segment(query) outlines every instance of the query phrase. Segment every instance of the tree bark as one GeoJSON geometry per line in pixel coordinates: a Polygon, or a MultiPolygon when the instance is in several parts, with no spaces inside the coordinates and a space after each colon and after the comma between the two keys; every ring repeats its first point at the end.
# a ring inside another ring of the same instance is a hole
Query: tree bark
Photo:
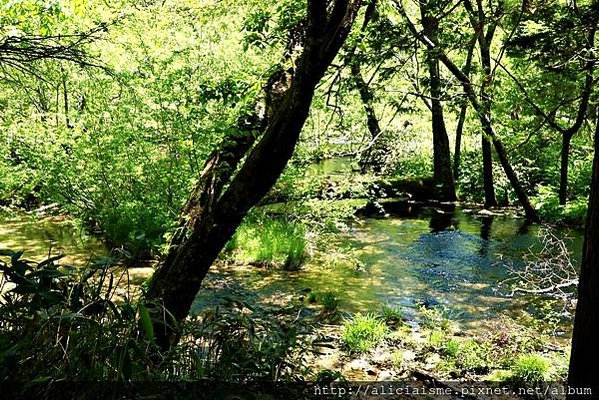
{"type": "MultiPolygon", "coordinates": [[[[436,49],[428,49],[426,56],[426,62],[429,74],[430,81],[429,85],[431,98],[430,102],[432,117],[433,151],[433,176],[435,183],[439,190],[439,199],[445,201],[453,201],[457,200],[455,188],[455,183],[451,166],[451,159],[449,141],[444,119],[442,102],[441,101],[442,91],[441,87],[442,85],[439,64],[439,60],[436,54],[436,49]]],[[[433,43],[437,43],[438,25],[438,19],[431,13],[430,6],[425,0],[420,3],[420,8],[424,33],[433,43]]]]}
{"type": "MultiPolygon", "coordinates": [[[[482,134],[481,143],[483,163],[484,191],[485,193],[485,207],[493,207],[497,206],[497,202],[495,194],[493,175],[492,154],[492,150],[490,138],[486,134],[482,134]]],[[[481,104],[485,118],[491,125],[491,100],[487,89],[491,81],[490,72],[491,74],[490,53],[488,47],[483,48],[481,45],[480,51],[484,74],[483,83],[481,86],[481,104]]]]}
{"type": "Polygon", "coordinates": [[[587,37],[588,47],[587,61],[585,64],[585,80],[582,89],[581,98],[575,122],[570,128],[562,131],[562,137],[563,135],[561,154],[560,177],[559,198],[560,205],[565,205],[567,201],[568,179],[569,158],[570,146],[572,137],[579,131],[587,117],[587,112],[590,98],[594,84],[594,77],[593,77],[595,61],[595,55],[594,51],[595,41],[595,35],[597,28],[597,16],[593,21],[587,37]]]}
{"type": "Polygon", "coordinates": [[[164,349],[178,342],[177,326],[186,317],[208,271],[249,210],[268,192],[282,172],[292,154],[309,111],[315,88],[347,37],[360,6],[360,1],[333,0],[329,2],[309,0],[305,43],[290,84],[268,124],[261,139],[252,149],[237,173],[227,181],[229,185],[219,197],[217,188],[225,186],[208,177],[205,182],[194,196],[204,200],[197,202],[201,205],[191,207],[195,213],[190,233],[183,237],[155,273],[146,296],[153,309],[154,332],[159,345],[164,349]]]}
{"type": "Polygon", "coordinates": [[[578,290],[578,296],[572,342],[572,347],[569,370],[568,385],[575,388],[591,388],[593,396],[586,395],[569,395],[568,399],[596,398],[599,394],[599,284],[599,121],[598,119],[595,132],[595,150],[591,191],[588,208],[586,228],[578,290]]]}
{"type": "Polygon", "coordinates": [[[454,152],[453,169],[453,175],[456,182],[458,181],[459,176],[461,153],[461,145],[463,130],[467,112],[468,103],[464,102],[461,106],[456,129],[456,135],[454,152]]]}
{"type": "MultiPolygon", "coordinates": [[[[463,130],[468,108],[468,102],[466,99],[461,106],[456,129],[456,134],[454,155],[453,172],[454,180],[458,182],[461,153],[461,145],[463,130]]],[[[477,35],[475,35],[469,46],[463,71],[466,76],[470,75],[472,60],[477,39],[477,35]]]]}
{"type": "Polygon", "coordinates": [[[482,164],[483,176],[483,185],[485,198],[484,203],[485,208],[496,207],[498,203],[496,199],[494,185],[492,159],[492,149],[491,142],[485,133],[483,133],[481,139],[482,164]]]}
{"type": "Polygon", "coordinates": [[[568,175],[569,154],[570,150],[570,146],[571,140],[573,135],[563,132],[562,137],[561,157],[560,159],[561,163],[560,168],[560,175],[559,198],[559,205],[565,205],[567,201],[568,175]]]}
{"type": "Polygon", "coordinates": [[[380,148],[377,144],[380,138],[381,130],[379,122],[374,109],[374,94],[364,79],[361,72],[361,67],[358,60],[352,60],[351,71],[351,78],[360,96],[367,119],[367,125],[370,135],[370,143],[367,148],[362,154],[360,162],[362,171],[366,172],[370,167],[374,173],[380,173],[382,169],[383,163],[384,149],[380,148]]]}
{"type": "MultiPolygon", "coordinates": [[[[439,49],[437,49],[437,57],[456,78],[461,83],[465,93],[478,116],[484,132],[492,141],[498,154],[503,169],[517,195],[518,199],[524,210],[527,218],[532,221],[538,221],[538,216],[527,195],[509,162],[506,151],[502,143],[495,133],[491,123],[479,101],[469,77],[449,59],[445,53],[439,49]]],[[[438,46],[425,35],[418,31],[405,12],[402,8],[397,8],[406,21],[409,29],[415,37],[430,49],[436,49],[438,46]]]]}

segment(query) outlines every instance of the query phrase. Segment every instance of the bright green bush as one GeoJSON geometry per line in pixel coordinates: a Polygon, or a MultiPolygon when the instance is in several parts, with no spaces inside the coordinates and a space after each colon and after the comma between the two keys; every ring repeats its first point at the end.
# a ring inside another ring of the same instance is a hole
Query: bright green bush
{"type": "Polygon", "coordinates": [[[519,357],[515,362],[511,368],[512,374],[512,379],[519,383],[533,385],[548,381],[551,377],[551,364],[546,358],[538,354],[526,354],[519,357]]]}
{"type": "Polygon", "coordinates": [[[263,214],[251,214],[237,230],[234,236],[225,248],[233,257],[236,262],[269,266],[283,267],[287,269],[297,269],[307,260],[307,247],[306,230],[303,224],[282,218],[275,219],[263,214]]]}
{"type": "Polygon", "coordinates": [[[363,353],[374,347],[382,341],[386,334],[386,325],[378,318],[372,314],[364,315],[360,314],[356,314],[353,318],[345,323],[343,327],[342,340],[346,347],[350,353],[363,353]]]}

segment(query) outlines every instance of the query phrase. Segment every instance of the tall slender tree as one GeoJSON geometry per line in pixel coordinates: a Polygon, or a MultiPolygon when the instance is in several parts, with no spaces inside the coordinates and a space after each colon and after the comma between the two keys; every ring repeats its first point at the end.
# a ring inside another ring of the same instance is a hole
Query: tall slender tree
{"type": "MultiPolygon", "coordinates": [[[[493,77],[491,59],[491,45],[499,19],[499,15],[502,11],[501,5],[497,7],[494,17],[490,19],[486,14],[481,0],[476,0],[476,10],[470,0],[465,0],[464,5],[469,15],[470,21],[475,33],[477,39],[481,63],[483,71],[483,76],[480,89],[480,102],[486,119],[491,121],[492,102],[490,90],[491,90],[493,77]]],[[[497,206],[497,202],[494,189],[492,147],[491,139],[485,132],[481,136],[481,147],[483,163],[483,183],[485,198],[485,207],[492,207],[497,206]]]]}
{"type": "Polygon", "coordinates": [[[363,60],[358,51],[359,42],[363,41],[367,33],[368,26],[371,21],[377,17],[377,0],[371,0],[366,9],[358,40],[355,45],[351,48],[346,57],[347,62],[350,66],[350,79],[351,83],[358,92],[366,117],[367,127],[370,134],[370,142],[366,148],[361,154],[360,161],[362,171],[365,172],[369,169],[376,173],[381,172],[383,165],[384,150],[380,145],[381,142],[380,137],[382,132],[379,121],[375,109],[375,95],[370,85],[370,80],[365,79],[362,72],[362,64],[363,60]]]}
{"type": "Polygon", "coordinates": [[[488,136],[491,140],[498,156],[500,163],[522,206],[528,219],[534,221],[538,221],[538,216],[536,211],[530,202],[529,198],[509,161],[506,149],[499,137],[496,134],[492,124],[485,111],[484,106],[480,103],[479,98],[473,88],[474,86],[469,77],[440,49],[438,44],[429,39],[424,33],[419,31],[410,19],[407,14],[401,3],[397,2],[395,7],[407,23],[408,28],[417,39],[430,49],[436,49],[437,57],[462,85],[464,91],[479,119],[484,134],[488,136]]]}
{"type": "Polygon", "coordinates": [[[546,29],[529,32],[522,29],[515,31],[516,35],[506,42],[510,52],[527,54],[540,68],[540,73],[549,73],[542,79],[547,81],[549,85],[558,87],[568,81],[580,87],[576,97],[564,100],[562,92],[554,99],[550,109],[542,106],[547,102],[547,91],[541,91],[543,98],[534,98],[521,80],[504,65],[497,63],[514,82],[524,95],[525,99],[531,110],[542,121],[535,131],[539,131],[542,126],[547,125],[561,135],[559,193],[559,203],[565,206],[568,196],[568,179],[569,161],[572,139],[584,126],[590,116],[592,97],[596,79],[594,78],[596,59],[595,53],[597,25],[599,21],[599,3],[595,0],[588,2],[554,3],[549,6],[532,10],[528,7],[523,7],[522,15],[517,20],[522,26],[522,21],[542,22],[546,29]]]}
{"type": "MultiPolygon", "coordinates": [[[[443,111],[443,107],[441,99],[442,95],[442,79],[439,64],[439,60],[436,53],[437,47],[427,48],[426,57],[426,63],[429,75],[430,105],[432,117],[433,155],[433,176],[435,184],[438,186],[440,199],[448,201],[453,201],[457,199],[454,178],[451,163],[450,146],[443,111]]],[[[421,0],[420,3],[421,22],[423,27],[423,34],[427,36],[433,43],[438,43],[439,20],[435,12],[436,4],[431,0],[421,0]]]]}

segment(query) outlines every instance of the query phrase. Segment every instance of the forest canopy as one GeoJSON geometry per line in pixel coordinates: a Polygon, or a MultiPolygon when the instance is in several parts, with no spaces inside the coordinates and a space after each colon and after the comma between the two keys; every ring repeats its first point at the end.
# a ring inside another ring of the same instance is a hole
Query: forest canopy
{"type": "MultiPolygon", "coordinates": [[[[132,305],[127,333],[148,340],[146,370],[165,368],[174,352],[186,350],[187,322],[214,266],[242,265],[296,271],[332,252],[337,239],[361,229],[364,218],[385,219],[397,209],[423,208],[431,212],[430,233],[461,231],[450,215],[458,209],[484,219],[479,236],[484,243],[495,239],[489,232],[494,217],[525,221],[516,234],[526,235],[532,223],[576,232],[587,227],[581,274],[563,244],[557,256],[541,252],[534,257],[553,259],[533,265],[523,255],[517,264],[526,266],[513,293],[546,294],[557,287],[569,303],[559,318],[572,320],[575,308],[574,289],[580,280],[581,301],[576,322],[574,361],[587,349],[596,354],[587,336],[598,313],[589,310],[597,296],[597,276],[591,224],[597,190],[596,139],[598,111],[596,40],[599,6],[595,0],[147,0],[87,1],[0,0],[0,204],[5,211],[41,215],[50,210],[119,255],[119,266],[152,265],[152,272],[140,286],[138,295],[124,299],[132,305]],[[558,271],[548,281],[538,277],[539,266],[554,263],[558,271]]],[[[391,308],[378,317],[360,314],[338,332],[350,354],[361,353],[380,343],[405,317],[391,308]],[[354,332],[352,323],[371,332],[367,339],[354,332]]],[[[485,359],[484,365],[471,366],[457,354],[483,352],[483,344],[430,344],[436,355],[451,357],[452,377],[513,368],[512,382],[518,382],[517,367],[543,364],[534,357],[513,362],[485,359]]],[[[12,280],[11,268],[33,271],[58,261],[22,261],[20,252],[6,251],[0,269],[12,280]]],[[[32,299],[37,311],[59,306],[78,315],[66,293],[61,301],[32,299]]],[[[329,291],[320,295],[326,320],[339,308],[339,299],[329,291]]],[[[525,383],[566,379],[563,364],[560,370],[525,383]]],[[[573,369],[575,382],[589,384],[587,369],[573,369]]],[[[352,273],[369,272],[370,265],[354,260],[352,273]]],[[[40,277],[36,290],[59,290],[40,277]]],[[[7,323],[16,336],[29,328],[7,323]]],[[[555,244],[563,239],[548,233],[544,238],[555,244]]],[[[340,245],[341,260],[354,259],[340,245]]],[[[81,301],[98,302],[99,297],[81,295],[81,301]]],[[[300,295],[302,303],[314,295],[309,290],[300,295]]],[[[417,305],[426,315],[429,299],[417,305]]],[[[65,294],[74,282],[60,282],[65,294]]],[[[81,285],[97,283],[90,274],[81,285]]]]}

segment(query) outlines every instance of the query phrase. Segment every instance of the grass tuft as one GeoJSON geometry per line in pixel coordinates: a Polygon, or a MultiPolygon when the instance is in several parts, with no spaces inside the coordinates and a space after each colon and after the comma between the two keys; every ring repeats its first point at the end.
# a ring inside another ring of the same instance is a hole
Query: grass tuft
{"type": "Polygon", "coordinates": [[[517,359],[511,369],[512,373],[512,378],[515,382],[531,385],[533,385],[545,382],[551,378],[551,363],[544,357],[538,354],[524,354],[517,359]]]}
{"type": "Polygon", "coordinates": [[[386,324],[373,314],[364,315],[360,314],[356,314],[353,318],[345,323],[343,329],[342,339],[349,352],[358,354],[366,352],[380,343],[384,338],[386,334],[386,324]]]}
{"type": "Polygon", "coordinates": [[[250,215],[237,230],[234,236],[224,249],[232,255],[236,262],[272,267],[281,267],[292,270],[300,268],[307,259],[307,248],[306,229],[301,223],[290,221],[286,219],[272,219],[265,215],[250,215]]]}

